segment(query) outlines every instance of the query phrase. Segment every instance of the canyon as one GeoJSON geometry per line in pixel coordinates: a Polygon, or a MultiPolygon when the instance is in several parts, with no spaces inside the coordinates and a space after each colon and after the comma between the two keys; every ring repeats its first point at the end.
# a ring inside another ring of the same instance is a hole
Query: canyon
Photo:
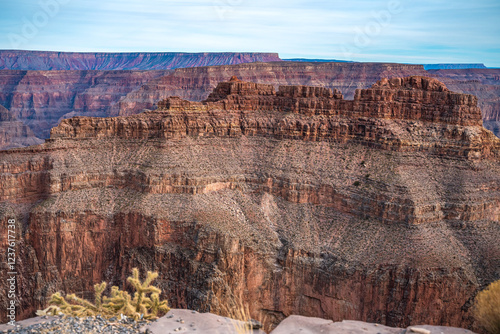
{"type": "Polygon", "coordinates": [[[368,88],[377,81],[386,77],[400,77],[414,75],[432,76],[442,81],[453,91],[476,95],[483,114],[484,126],[500,137],[500,69],[466,69],[425,71],[422,65],[387,64],[379,63],[308,63],[284,62],[252,63],[232,65],[184,68],[174,70],[140,71],[25,71],[0,70],[0,104],[7,108],[20,121],[31,128],[36,137],[43,139],[49,138],[50,129],[58,124],[62,119],[74,116],[94,116],[101,117],[136,114],[146,109],[154,109],[159,101],[173,95],[189,100],[200,101],[206,98],[219,82],[227,80],[234,74],[243,80],[272,85],[277,89],[279,85],[308,85],[321,86],[342,91],[346,98],[352,99],[356,89],[368,88]]]}
{"type": "Polygon", "coordinates": [[[163,71],[0,71],[0,104],[7,108],[13,116],[31,128],[37,137],[44,139],[49,137],[50,129],[58,124],[62,118],[78,115],[83,115],[104,117],[108,115],[109,106],[117,102],[126,94],[155,78],[168,74],[170,70],[163,71]]]}
{"type": "MultiPolygon", "coordinates": [[[[0,227],[2,251],[7,248],[6,220],[15,219],[18,233],[17,263],[20,318],[26,318],[45,305],[49,296],[56,291],[73,292],[90,299],[92,284],[103,281],[121,286],[133,267],[159,272],[158,284],[173,307],[205,309],[212,290],[247,302],[254,317],[263,315],[275,325],[291,314],[320,317],[335,321],[358,320],[399,327],[422,323],[475,329],[470,307],[477,292],[500,276],[500,139],[484,128],[477,96],[453,92],[441,80],[423,76],[382,78],[369,87],[347,93],[335,87],[311,84],[325,71],[310,72],[318,67],[302,63],[304,71],[289,79],[298,65],[282,64],[279,72],[269,72],[267,80],[283,80],[283,85],[249,82],[233,76],[231,80],[218,83],[207,95],[204,88],[187,92],[203,102],[189,101],[178,96],[156,96],[158,108],[130,115],[104,118],[80,116],[62,120],[44,144],[0,152],[0,227]],[[310,80],[311,85],[291,85],[285,80],[310,80]]],[[[212,86],[198,71],[224,76],[230,73],[214,66],[196,70],[183,69],[155,79],[168,87],[168,78],[185,78],[184,85],[212,86]]],[[[359,66],[372,69],[374,65],[354,65],[357,74],[368,76],[359,66]]],[[[381,73],[392,70],[391,65],[377,64],[381,73]]],[[[235,66],[244,69],[271,65],[247,64],[235,66]]],[[[155,94],[150,85],[139,89],[155,94]]],[[[6,295],[1,295],[1,306],[7,303],[6,295]]],[[[0,288],[6,289],[4,276],[0,288]]],[[[0,306],[2,320],[6,313],[0,306]]],[[[413,67],[397,69],[415,71],[413,67]]]]}

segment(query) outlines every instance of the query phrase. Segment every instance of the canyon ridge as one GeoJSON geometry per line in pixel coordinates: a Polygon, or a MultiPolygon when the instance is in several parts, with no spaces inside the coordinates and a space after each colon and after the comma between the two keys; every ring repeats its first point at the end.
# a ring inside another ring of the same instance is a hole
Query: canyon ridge
{"type": "MultiPolygon", "coordinates": [[[[478,104],[482,111],[484,126],[500,137],[500,69],[450,69],[425,71],[422,65],[389,64],[379,63],[315,63],[275,61],[276,62],[249,63],[228,65],[141,71],[133,70],[52,70],[48,71],[34,70],[0,70],[0,103],[19,121],[31,129],[35,137],[42,139],[49,138],[51,128],[57,126],[62,119],[79,116],[104,117],[135,114],[147,109],[154,109],[159,101],[173,95],[192,101],[203,101],[220,82],[226,80],[232,75],[236,75],[243,80],[272,85],[277,89],[281,85],[309,85],[341,90],[346,98],[352,99],[356,89],[368,88],[382,78],[402,77],[414,75],[434,77],[446,84],[451,90],[462,93],[472,94],[478,97],[478,104]]],[[[204,58],[186,58],[185,66],[198,64],[196,59],[210,65],[216,64],[218,58],[208,55],[204,58]]],[[[0,149],[4,149],[14,146],[8,143],[17,141],[6,138],[0,149]]],[[[233,60],[246,61],[251,60],[227,57],[228,62],[233,60]]]]}

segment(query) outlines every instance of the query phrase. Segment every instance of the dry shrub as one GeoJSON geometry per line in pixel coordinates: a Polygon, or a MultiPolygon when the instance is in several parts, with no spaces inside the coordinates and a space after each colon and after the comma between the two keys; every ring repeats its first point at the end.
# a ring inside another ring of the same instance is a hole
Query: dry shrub
{"type": "Polygon", "coordinates": [[[493,334],[500,334],[500,280],[490,284],[487,288],[477,294],[475,301],[474,310],[474,315],[477,322],[489,332],[493,334]]]}
{"type": "MultiPolygon", "coordinates": [[[[211,312],[231,319],[233,326],[237,334],[248,334],[253,333],[251,323],[252,319],[248,305],[244,303],[240,297],[234,294],[228,286],[224,284],[215,286],[212,282],[210,293],[210,299],[208,302],[211,312]]],[[[266,328],[266,321],[265,317],[259,317],[258,321],[266,328]]]]}

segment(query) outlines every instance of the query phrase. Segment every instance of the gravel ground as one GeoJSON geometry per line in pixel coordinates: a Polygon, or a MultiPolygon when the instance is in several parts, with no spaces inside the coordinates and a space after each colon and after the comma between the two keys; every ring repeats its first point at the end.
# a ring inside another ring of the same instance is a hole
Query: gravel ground
{"type": "Polygon", "coordinates": [[[2,333],[9,333],[30,334],[34,333],[59,334],[82,334],[105,333],[117,333],[122,334],[135,333],[152,333],[149,330],[141,331],[140,328],[148,324],[150,321],[135,321],[129,318],[121,320],[114,318],[108,320],[99,316],[82,318],[74,317],[64,317],[60,316],[55,318],[51,317],[42,317],[41,322],[26,326],[19,325],[18,327],[2,331],[2,333]]]}

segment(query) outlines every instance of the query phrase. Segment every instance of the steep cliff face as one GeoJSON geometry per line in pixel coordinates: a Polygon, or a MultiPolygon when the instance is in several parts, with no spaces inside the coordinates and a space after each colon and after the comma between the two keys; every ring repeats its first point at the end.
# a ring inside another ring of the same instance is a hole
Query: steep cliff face
{"type": "Polygon", "coordinates": [[[27,146],[39,144],[43,142],[43,140],[36,138],[30,128],[25,125],[21,122],[16,119],[7,109],[0,105],[0,150],[27,146]]]}
{"type": "MultiPolygon", "coordinates": [[[[174,307],[199,307],[205,305],[209,289],[228,289],[248,303],[254,316],[263,313],[275,323],[292,313],[334,319],[355,319],[397,326],[420,323],[471,327],[470,303],[477,290],[500,277],[500,140],[483,128],[474,96],[453,93],[433,78],[414,77],[381,81],[371,88],[357,91],[354,100],[344,100],[341,92],[317,87],[275,87],[236,80],[220,84],[205,102],[188,102],[177,97],[164,100],[158,110],[127,117],[101,118],[77,117],[65,120],[51,132],[51,139],[42,145],[0,153],[0,227],[2,251],[6,251],[5,221],[14,217],[18,223],[18,274],[20,316],[25,317],[45,304],[49,295],[57,290],[70,291],[89,297],[92,285],[102,280],[121,285],[133,266],[160,272],[159,283],[174,307]]],[[[5,315],[6,295],[0,295],[0,317],[5,315]]],[[[5,288],[6,280],[0,279],[0,288],[5,288]]]]}
{"type": "Polygon", "coordinates": [[[484,126],[500,137],[500,69],[478,69],[460,70],[444,70],[430,71],[431,75],[443,81],[451,89],[455,91],[474,95],[478,97],[479,105],[482,111],[483,115],[484,126]]]}
{"type": "Polygon", "coordinates": [[[280,61],[278,54],[274,53],[173,53],[169,52],[147,53],[85,53],[34,51],[10,50],[0,50],[0,70],[39,70],[43,71],[54,70],[162,70],[189,67],[240,64],[238,63],[280,61]]]}

